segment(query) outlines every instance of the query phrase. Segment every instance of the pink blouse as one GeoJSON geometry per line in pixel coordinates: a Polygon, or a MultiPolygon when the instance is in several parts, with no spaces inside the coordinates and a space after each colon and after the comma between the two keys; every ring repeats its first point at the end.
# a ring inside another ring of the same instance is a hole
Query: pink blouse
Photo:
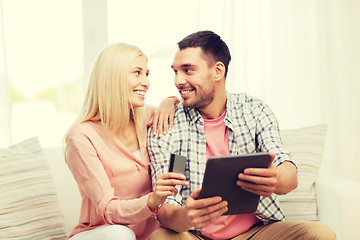
{"type": "Polygon", "coordinates": [[[120,224],[128,226],[135,232],[137,239],[147,239],[153,231],[159,227],[159,224],[155,218],[151,217],[153,214],[147,206],[147,202],[149,194],[152,190],[151,181],[151,177],[149,173],[149,158],[146,148],[140,148],[140,160],[124,145],[115,137],[110,137],[102,127],[100,121],[87,121],[72,129],[68,136],[68,165],[74,177],[77,182],[82,199],[79,223],[70,234],[68,238],[80,232],[93,229],[97,227],[109,224],[120,224]]]}

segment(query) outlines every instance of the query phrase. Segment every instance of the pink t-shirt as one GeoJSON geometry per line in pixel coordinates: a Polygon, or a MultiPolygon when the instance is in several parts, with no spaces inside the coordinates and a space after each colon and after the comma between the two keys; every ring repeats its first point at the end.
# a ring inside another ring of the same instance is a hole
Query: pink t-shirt
{"type": "MultiPolygon", "coordinates": [[[[205,228],[205,231],[201,234],[204,236],[213,239],[226,239],[234,237],[248,230],[255,224],[259,222],[259,221],[253,213],[248,214],[234,215],[228,215],[219,217],[215,222],[205,228]]],[[[224,120],[226,115],[226,110],[220,117],[216,119],[208,120],[204,119],[204,128],[206,137],[207,147],[206,145],[207,155],[207,159],[212,156],[230,155],[228,135],[228,130],[225,124],[224,120]]]]}

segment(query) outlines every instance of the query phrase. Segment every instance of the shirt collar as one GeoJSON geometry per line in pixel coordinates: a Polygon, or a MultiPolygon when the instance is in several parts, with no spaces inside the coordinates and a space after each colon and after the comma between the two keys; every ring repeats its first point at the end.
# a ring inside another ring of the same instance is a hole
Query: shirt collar
{"type": "Polygon", "coordinates": [[[236,98],[240,96],[230,93],[227,92],[227,98],[226,107],[227,113],[224,121],[230,125],[234,122],[234,120],[240,117],[243,115],[244,101],[243,97],[242,96],[239,102],[236,98]],[[240,112],[240,116],[239,115],[240,112]]]}
{"type": "MultiPolygon", "coordinates": [[[[235,103],[235,97],[237,97],[233,94],[227,92],[226,110],[227,112],[225,118],[225,122],[226,122],[231,125],[234,119],[238,118],[239,110],[243,109],[244,103],[244,99],[241,99],[240,104],[235,103]]],[[[199,121],[201,124],[205,124],[204,123],[203,119],[198,110],[194,108],[190,108],[183,106],[185,111],[186,115],[188,115],[190,121],[193,125],[199,121]]],[[[242,112],[241,115],[243,114],[242,112]]]]}
{"type": "Polygon", "coordinates": [[[204,124],[203,118],[202,117],[197,109],[193,108],[189,108],[184,106],[185,113],[187,114],[191,123],[194,124],[198,122],[198,121],[202,124],[204,124]]]}

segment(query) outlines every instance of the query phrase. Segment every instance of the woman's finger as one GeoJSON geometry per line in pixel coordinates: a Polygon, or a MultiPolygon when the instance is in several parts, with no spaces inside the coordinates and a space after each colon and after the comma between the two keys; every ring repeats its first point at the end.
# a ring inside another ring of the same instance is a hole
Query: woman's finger
{"type": "Polygon", "coordinates": [[[174,186],[162,185],[158,186],[158,184],[155,188],[155,192],[173,192],[177,193],[178,191],[176,187],[174,186]]]}
{"type": "Polygon", "coordinates": [[[163,133],[164,119],[164,118],[163,114],[160,114],[158,118],[157,129],[158,127],[158,137],[162,137],[163,133]]]}
{"type": "Polygon", "coordinates": [[[162,174],[158,176],[158,180],[167,179],[175,179],[184,180],[187,178],[184,175],[184,174],[173,172],[168,172],[163,174],[162,174]]]}
{"type": "Polygon", "coordinates": [[[152,129],[152,130],[154,137],[157,133],[158,131],[157,127],[158,129],[158,120],[159,116],[158,112],[155,112],[153,116],[152,129]]]}
{"type": "Polygon", "coordinates": [[[187,186],[188,184],[188,182],[186,181],[175,179],[163,179],[165,180],[160,180],[156,181],[156,186],[174,186],[178,185],[187,186]]]}
{"type": "Polygon", "coordinates": [[[169,126],[168,127],[169,131],[171,131],[173,126],[173,123],[174,115],[175,114],[171,113],[168,118],[169,122],[169,126]]]}
{"type": "Polygon", "coordinates": [[[171,114],[168,114],[164,113],[162,118],[163,120],[163,134],[165,135],[167,134],[168,124],[169,119],[170,115],[171,114]]]}

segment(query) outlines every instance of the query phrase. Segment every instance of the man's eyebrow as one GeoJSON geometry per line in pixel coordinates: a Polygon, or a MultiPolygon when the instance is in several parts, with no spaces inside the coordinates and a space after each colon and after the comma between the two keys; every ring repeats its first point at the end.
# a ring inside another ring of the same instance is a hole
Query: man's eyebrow
{"type": "MultiPolygon", "coordinates": [[[[179,67],[181,68],[192,67],[196,65],[192,64],[183,64],[179,67]]],[[[175,68],[172,64],[171,67],[172,69],[176,69],[175,68]]]]}

